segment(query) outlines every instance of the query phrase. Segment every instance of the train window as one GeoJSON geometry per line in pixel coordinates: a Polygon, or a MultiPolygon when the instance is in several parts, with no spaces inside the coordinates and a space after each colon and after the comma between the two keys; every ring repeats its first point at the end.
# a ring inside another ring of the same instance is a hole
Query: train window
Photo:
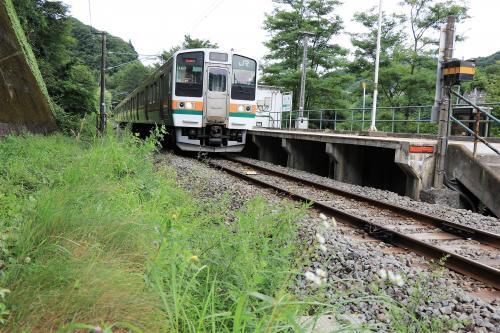
{"type": "Polygon", "coordinates": [[[209,71],[209,78],[208,83],[209,87],[209,91],[221,92],[225,92],[226,90],[227,74],[227,70],[220,68],[210,68],[209,71]]]}
{"type": "Polygon", "coordinates": [[[256,61],[252,60],[252,59],[237,55],[233,55],[232,62],[232,68],[233,76],[231,92],[231,98],[235,99],[244,100],[255,100],[256,80],[256,61]]]}
{"type": "Polygon", "coordinates": [[[188,52],[178,54],[176,60],[176,84],[175,93],[177,96],[200,97],[202,96],[203,88],[203,76],[204,54],[203,52],[188,52]]]}
{"type": "Polygon", "coordinates": [[[210,52],[209,55],[209,60],[212,61],[227,62],[228,60],[228,54],[224,53],[214,52],[210,52]]]}

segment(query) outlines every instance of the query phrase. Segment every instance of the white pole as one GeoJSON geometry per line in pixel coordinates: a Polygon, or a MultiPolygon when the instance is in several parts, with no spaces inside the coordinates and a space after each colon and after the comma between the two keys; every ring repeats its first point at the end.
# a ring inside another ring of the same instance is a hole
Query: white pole
{"type": "Polygon", "coordinates": [[[306,73],[307,71],[307,55],[308,41],[309,33],[304,33],[303,40],[303,58],[302,69],[301,84],[300,88],[299,105],[299,118],[304,118],[303,111],[304,113],[305,95],[306,73]]]}
{"type": "Polygon", "coordinates": [[[362,130],[364,130],[365,115],[366,97],[366,82],[364,81],[362,82],[363,94],[363,100],[362,109],[363,107],[362,114],[362,130]]]}
{"type": "Polygon", "coordinates": [[[373,100],[373,104],[371,118],[371,123],[369,131],[377,131],[375,124],[376,120],[377,99],[378,91],[378,85],[379,63],[380,59],[381,37],[382,13],[382,0],[379,0],[379,10],[378,23],[377,44],[376,53],[375,70],[374,85],[373,100]]]}

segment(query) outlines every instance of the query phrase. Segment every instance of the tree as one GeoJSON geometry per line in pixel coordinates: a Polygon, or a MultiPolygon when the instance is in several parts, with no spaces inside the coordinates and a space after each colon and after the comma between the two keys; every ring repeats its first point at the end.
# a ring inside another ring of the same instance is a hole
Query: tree
{"type": "Polygon", "coordinates": [[[71,56],[68,47],[76,42],[70,34],[71,28],[67,13],[68,8],[60,1],[32,0],[14,0],[13,3],[16,9],[20,22],[31,45],[34,53],[38,60],[42,59],[51,67],[55,67],[68,63],[71,56]]]}
{"type": "MultiPolygon", "coordinates": [[[[401,75],[404,71],[401,63],[406,54],[403,45],[406,36],[404,32],[405,16],[395,14],[387,15],[383,12],[383,17],[381,33],[380,75],[379,86],[381,93],[379,96],[379,105],[383,106],[388,105],[393,106],[399,103],[395,100],[405,93],[402,90],[402,79],[401,75]]],[[[349,65],[350,70],[356,75],[358,80],[367,82],[370,89],[375,65],[376,51],[376,42],[378,26],[378,9],[373,8],[368,12],[358,12],[354,14],[354,21],[358,22],[365,28],[366,32],[351,34],[351,41],[354,47],[354,60],[349,65]]]]}
{"type": "MultiPolygon", "coordinates": [[[[486,93],[486,98],[485,102],[490,103],[496,103],[500,102],[500,51],[499,51],[487,57],[478,58],[476,61],[476,74],[473,81],[462,84],[462,90],[469,92],[477,88],[477,89],[486,93]]],[[[494,125],[490,127],[490,136],[500,136],[500,126],[494,125]]],[[[500,118],[500,107],[495,105],[492,109],[492,114],[498,118],[500,118]]]]}
{"type": "Polygon", "coordinates": [[[438,34],[433,34],[437,37],[430,37],[428,33],[439,31],[442,25],[446,23],[448,16],[453,15],[460,21],[469,17],[467,14],[468,8],[465,4],[464,0],[459,1],[451,0],[404,0],[400,3],[407,11],[411,29],[412,49],[410,72],[413,74],[428,46],[436,46],[439,42],[438,34]]]}
{"type": "MultiPolygon", "coordinates": [[[[13,0],[22,26],[33,49],[50,95],[54,101],[68,113],[80,116],[87,113],[96,111],[97,99],[96,95],[98,75],[100,68],[101,40],[98,36],[94,34],[90,26],[85,25],[76,19],[69,16],[67,6],[60,1],[36,0],[13,0]]],[[[108,67],[117,66],[127,62],[137,60],[138,56],[133,46],[119,38],[108,34],[107,39],[107,63],[108,67]]],[[[118,69],[108,71],[112,76],[118,69]]]]}
{"type": "MultiPolygon", "coordinates": [[[[71,34],[76,41],[71,47],[71,53],[73,58],[76,58],[97,73],[100,69],[101,43],[101,36],[94,34],[98,31],[74,18],[70,17],[71,29],[71,34]]],[[[108,53],[106,61],[107,63],[107,67],[114,67],[138,59],[138,55],[134,47],[130,42],[126,42],[120,38],[109,34],[105,34],[107,39],[106,44],[108,53]]],[[[118,70],[112,70],[110,73],[116,72],[118,70]]]]}
{"type": "Polygon", "coordinates": [[[78,115],[94,111],[96,82],[93,71],[73,57],[71,50],[77,42],[71,34],[72,26],[67,11],[67,6],[59,1],[35,0],[15,0],[14,4],[19,17],[38,62],[43,77],[46,83],[48,91],[53,100],[67,112],[78,115]]]}
{"type": "Polygon", "coordinates": [[[163,51],[161,55],[161,60],[164,62],[168,61],[172,57],[174,53],[182,49],[208,48],[218,48],[218,43],[213,43],[209,40],[205,40],[201,39],[193,38],[188,34],[184,35],[184,39],[183,44],[171,47],[168,51],[163,51]]]}
{"type": "Polygon", "coordinates": [[[500,61],[500,51],[497,51],[497,52],[489,56],[485,57],[481,57],[476,59],[476,65],[479,67],[486,67],[486,66],[498,64],[500,61]]]}
{"type": "Polygon", "coordinates": [[[82,116],[95,110],[97,85],[93,72],[85,65],[81,64],[77,64],[70,67],[65,73],[65,77],[54,85],[52,97],[58,104],[63,106],[72,113],[82,116]]]}
{"type": "Polygon", "coordinates": [[[263,73],[262,82],[273,85],[283,87],[294,92],[294,104],[297,105],[301,73],[300,71],[303,50],[302,37],[304,32],[312,32],[311,43],[308,54],[306,101],[305,99],[306,108],[312,107],[326,95],[330,93],[335,87],[328,87],[319,82],[321,78],[335,69],[343,67],[346,63],[344,57],[347,51],[339,46],[331,43],[331,39],[340,33],[343,27],[341,17],[332,13],[339,4],[338,0],[275,0],[276,6],[272,14],[267,16],[263,27],[270,33],[271,37],[265,44],[270,51],[265,57],[266,62],[263,67],[263,73]],[[319,86],[323,89],[311,89],[319,86]]]}
{"type": "Polygon", "coordinates": [[[143,65],[140,61],[137,61],[126,65],[122,67],[114,74],[109,78],[107,86],[111,92],[113,97],[113,102],[119,101],[134,90],[144,79],[152,73],[152,69],[143,65]]]}
{"type": "MultiPolygon", "coordinates": [[[[435,56],[440,28],[446,21],[448,15],[455,15],[460,19],[466,18],[467,8],[449,1],[431,0],[404,0],[399,4],[409,13],[405,15],[384,15],[382,27],[379,84],[379,106],[395,106],[424,105],[432,103],[434,90],[436,61],[435,56]],[[405,31],[410,31],[409,35],[405,31]]],[[[373,73],[376,43],[377,25],[377,15],[373,9],[369,13],[356,13],[353,19],[363,25],[368,32],[352,34],[352,43],[355,48],[355,58],[350,67],[352,71],[363,77],[371,77],[373,73]]],[[[402,118],[408,120],[414,111],[406,107],[402,118]]]]}
{"type": "MultiPolygon", "coordinates": [[[[351,33],[351,42],[354,48],[354,60],[350,66],[351,70],[355,72],[373,72],[376,55],[376,44],[378,25],[378,10],[373,8],[368,12],[358,12],[354,14],[354,21],[359,23],[368,31],[361,33],[351,33]]],[[[383,13],[382,27],[381,32],[381,44],[380,67],[389,66],[392,61],[399,60],[399,54],[401,51],[401,46],[404,42],[406,36],[403,30],[406,19],[404,16],[396,14],[387,15],[383,13]]]]}

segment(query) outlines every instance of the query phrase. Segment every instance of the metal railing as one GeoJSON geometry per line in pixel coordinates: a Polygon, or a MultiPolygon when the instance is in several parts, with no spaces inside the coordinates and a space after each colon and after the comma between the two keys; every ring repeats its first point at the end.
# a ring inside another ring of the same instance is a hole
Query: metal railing
{"type": "MultiPolygon", "coordinates": [[[[437,134],[438,125],[431,121],[431,115],[432,105],[423,105],[421,106],[381,107],[377,108],[376,123],[378,130],[384,132],[395,133],[437,134]]],[[[356,132],[357,131],[367,131],[370,125],[371,108],[351,108],[347,109],[328,109],[304,110],[304,115],[308,120],[307,128],[312,129],[356,132]]],[[[263,117],[268,118],[265,128],[298,128],[296,122],[299,115],[298,109],[293,111],[277,112],[259,112],[257,117],[263,117]]],[[[497,119],[493,114],[500,114],[500,103],[485,103],[478,106],[483,109],[489,109],[493,118],[486,116],[478,121],[486,130],[485,137],[500,137],[500,124],[492,119],[497,119]]],[[[460,119],[461,124],[476,124],[476,119],[460,119]]],[[[454,104],[453,108],[457,110],[467,107],[474,108],[467,104],[454,104]]],[[[455,130],[463,127],[459,125],[455,130]]]]}
{"type": "Polygon", "coordinates": [[[476,157],[477,146],[479,140],[498,155],[500,155],[500,151],[493,146],[483,137],[480,134],[481,115],[484,115],[486,119],[486,124],[488,127],[490,120],[493,121],[493,124],[500,125],[500,120],[493,115],[482,107],[469,100],[455,91],[450,90],[452,94],[463,101],[470,106],[476,110],[475,115],[474,125],[474,129],[472,130],[464,124],[464,123],[453,116],[453,108],[450,117],[451,120],[456,123],[464,129],[474,137],[473,157],[476,157]]]}

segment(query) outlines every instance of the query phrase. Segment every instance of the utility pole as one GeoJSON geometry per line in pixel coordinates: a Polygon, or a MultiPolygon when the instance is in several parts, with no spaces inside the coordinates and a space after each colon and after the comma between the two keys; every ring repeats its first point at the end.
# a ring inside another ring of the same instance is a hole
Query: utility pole
{"type": "Polygon", "coordinates": [[[101,67],[100,76],[101,74],[100,81],[100,112],[97,118],[97,129],[100,134],[104,134],[106,127],[106,120],[105,97],[105,78],[106,56],[106,33],[101,31],[102,40],[101,67]]]}
{"type": "Polygon", "coordinates": [[[307,53],[309,36],[312,36],[313,34],[308,32],[304,32],[303,35],[303,54],[302,69],[301,84],[300,89],[299,110],[299,118],[303,118],[304,114],[305,92],[306,77],[307,63],[307,53]]]}
{"type": "Polygon", "coordinates": [[[381,38],[382,14],[382,0],[379,0],[378,28],[377,37],[376,52],[375,71],[374,82],[373,103],[371,117],[371,123],[369,131],[377,132],[376,125],[376,115],[377,105],[378,87],[379,65],[380,60],[381,38]]]}
{"type": "MultiPolygon", "coordinates": [[[[434,178],[434,188],[439,189],[443,188],[444,183],[446,154],[448,143],[448,128],[451,104],[451,86],[448,84],[443,84],[441,91],[441,101],[439,109],[439,120],[437,149],[434,178]]],[[[446,24],[443,60],[445,62],[450,61],[453,56],[455,33],[455,16],[449,16],[446,24]]]]}
{"type": "Polygon", "coordinates": [[[446,26],[442,26],[440,32],[440,40],[439,45],[437,67],[436,76],[436,80],[435,95],[434,104],[432,108],[431,117],[431,122],[438,123],[439,112],[441,101],[442,87],[443,81],[442,64],[444,60],[445,47],[446,39],[446,26]]]}

